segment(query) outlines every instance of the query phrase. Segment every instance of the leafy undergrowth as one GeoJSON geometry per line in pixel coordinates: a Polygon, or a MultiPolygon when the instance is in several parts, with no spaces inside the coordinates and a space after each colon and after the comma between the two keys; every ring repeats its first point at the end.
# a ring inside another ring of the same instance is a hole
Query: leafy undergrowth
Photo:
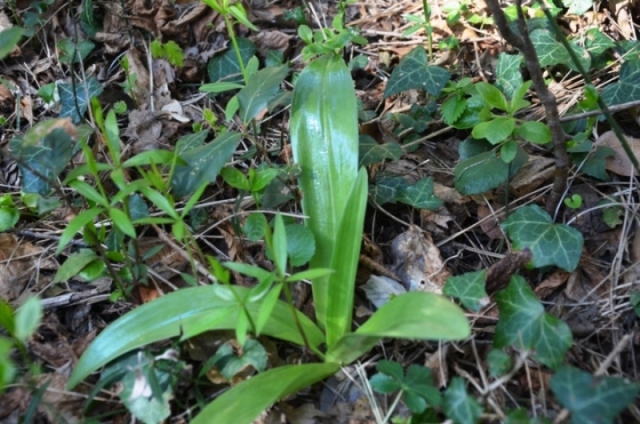
{"type": "MultiPolygon", "coordinates": [[[[535,4],[523,9],[545,86],[555,95],[563,138],[557,142],[544,96],[536,90],[535,75],[516,46],[505,42],[487,8],[469,1],[310,3],[305,7],[289,0],[256,3],[139,1],[110,2],[46,0],[30,4],[7,0],[0,11],[0,383],[0,421],[13,422],[121,422],[135,417],[147,423],[189,421],[226,401],[248,404],[243,419],[261,402],[271,405],[256,422],[328,423],[541,422],[607,423],[640,421],[637,329],[640,312],[640,237],[638,215],[640,59],[637,27],[640,7],[617,2],[567,1],[548,4],[553,21],[535,4]],[[463,307],[472,330],[467,338],[456,308],[442,294],[463,307]],[[614,120],[605,120],[598,99],[610,106],[614,120]],[[615,134],[619,126],[626,136],[626,147],[615,134]],[[300,74],[317,55],[316,67],[300,74]],[[562,148],[571,164],[562,168],[562,148]],[[565,188],[556,193],[563,170],[565,188]],[[268,391],[282,395],[269,402],[268,391]]],[[[507,28],[520,37],[515,5],[504,8],[507,28]]]]}

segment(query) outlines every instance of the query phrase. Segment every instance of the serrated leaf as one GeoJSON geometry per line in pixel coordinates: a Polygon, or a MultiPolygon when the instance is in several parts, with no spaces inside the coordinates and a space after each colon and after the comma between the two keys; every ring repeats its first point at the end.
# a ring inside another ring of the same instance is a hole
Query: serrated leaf
{"type": "Polygon", "coordinates": [[[240,117],[245,125],[252,119],[256,117],[262,110],[266,108],[269,101],[275,96],[279,89],[281,83],[287,75],[289,70],[288,65],[283,65],[278,67],[271,67],[262,69],[252,76],[247,85],[238,92],[237,96],[240,108],[240,117]]]}
{"type": "Polygon", "coordinates": [[[522,349],[534,351],[534,358],[550,368],[554,369],[562,364],[566,352],[572,344],[572,333],[568,326],[561,320],[545,312],[544,308],[524,279],[517,275],[512,277],[508,286],[496,294],[496,301],[500,314],[500,319],[496,328],[494,343],[497,348],[501,348],[512,345],[522,349]]]}
{"type": "Polygon", "coordinates": [[[453,377],[444,395],[444,401],[443,408],[448,418],[457,424],[474,424],[478,422],[483,409],[476,400],[467,393],[464,380],[460,377],[453,377]]]}
{"type": "Polygon", "coordinates": [[[68,83],[64,83],[58,84],[58,91],[62,108],[59,117],[71,117],[73,122],[77,124],[81,122],[88,107],[91,98],[98,96],[102,93],[103,87],[95,77],[88,77],[85,82],[81,81],[76,81],[74,91],[74,84],[68,83]],[[85,84],[87,89],[85,91],[85,84]]]}
{"type": "Polygon", "coordinates": [[[511,55],[503,52],[499,56],[496,71],[496,86],[504,92],[507,98],[511,99],[515,91],[515,90],[523,84],[523,80],[520,66],[522,62],[522,56],[519,54],[515,54],[511,55]]]}
{"type": "Polygon", "coordinates": [[[497,157],[495,152],[491,151],[474,156],[458,163],[454,169],[456,190],[465,195],[479,194],[484,193],[499,186],[504,183],[512,176],[516,173],[518,169],[527,162],[528,156],[522,148],[518,146],[518,151],[515,158],[510,164],[497,157]]]}
{"type": "Polygon", "coordinates": [[[442,67],[429,65],[426,53],[423,47],[418,46],[401,59],[400,63],[395,67],[387,84],[385,89],[384,96],[386,98],[392,95],[411,89],[422,89],[435,96],[438,96],[450,78],[450,74],[442,67]]]}
{"type": "Polygon", "coordinates": [[[571,273],[577,266],[582,253],[583,241],[583,236],[578,230],[563,224],[554,224],[550,216],[537,205],[529,205],[518,208],[502,225],[513,244],[514,249],[519,250],[530,249],[532,253],[532,265],[537,268],[554,265],[571,273]]]}
{"type": "Polygon", "coordinates": [[[403,188],[400,190],[396,199],[398,201],[407,204],[416,208],[434,210],[438,208],[444,203],[433,194],[433,181],[431,177],[427,177],[420,180],[413,184],[403,188]]]}
{"type": "Polygon", "coordinates": [[[476,312],[489,303],[489,298],[485,290],[486,274],[486,269],[481,271],[466,273],[460,276],[452,277],[448,278],[443,289],[444,294],[460,300],[463,305],[470,310],[476,312]]]}
{"type": "Polygon", "coordinates": [[[640,61],[625,61],[620,68],[619,81],[608,85],[601,91],[601,98],[609,106],[640,100],[640,61]]]}
{"type": "MultiPolygon", "coordinates": [[[[236,83],[240,84],[244,82],[243,78],[235,50],[231,47],[221,54],[214,56],[209,62],[207,66],[209,78],[211,82],[217,82],[222,81],[236,83]]],[[[246,66],[251,58],[256,53],[257,49],[253,42],[245,38],[238,38],[237,42],[242,62],[246,66]]]]}
{"type": "Polygon", "coordinates": [[[370,136],[365,135],[359,137],[359,166],[367,166],[379,163],[386,159],[397,160],[401,158],[403,151],[399,144],[391,142],[392,143],[379,144],[370,136]]]}
{"type": "Polygon", "coordinates": [[[464,98],[460,98],[456,95],[450,97],[442,103],[441,110],[442,118],[447,125],[451,125],[457,121],[467,108],[467,100],[464,98]]]}
{"type": "Polygon", "coordinates": [[[175,171],[171,182],[171,186],[174,194],[178,197],[183,197],[192,193],[204,183],[214,181],[220,171],[226,162],[230,160],[241,138],[240,134],[232,132],[227,132],[217,138],[213,141],[205,145],[184,152],[180,156],[188,164],[185,166],[179,165],[175,167],[175,171]]]}
{"type": "Polygon", "coordinates": [[[378,205],[382,205],[386,203],[395,203],[397,198],[402,190],[410,185],[402,177],[388,176],[377,176],[375,185],[370,186],[369,190],[375,201],[378,205]]]}
{"type": "Polygon", "coordinates": [[[600,424],[613,423],[616,416],[630,404],[640,392],[640,384],[622,378],[610,377],[598,377],[570,366],[564,366],[555,373],[550,382],[551,389],[559,402],[572,413],[571,420],[573,424],[600,424]]]}

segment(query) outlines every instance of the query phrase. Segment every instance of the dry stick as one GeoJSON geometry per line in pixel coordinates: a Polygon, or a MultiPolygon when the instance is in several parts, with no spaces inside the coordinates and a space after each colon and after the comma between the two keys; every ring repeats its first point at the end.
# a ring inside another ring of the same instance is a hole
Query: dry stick
{"type": "MultiPolygon", "coordinates": [[[[542,1],[538,0],[538,2],[553,30],[569,54],[572,61],[582,76],[587,86],[593,86],[592,80],[580,61],[575,52],[571,47],[566,39],[563,35],[559,27],[542,1]]],[[[634,166],[636,172],[640,173],[640,165],[636,157],[623,134],[620,127],[613,117],[610,109],[601,97],[597,95],[597,102],[611,127],[622,146],[629,159],[634,166]]]]}
{"type": "MultiPolygon", "coordinates": [[[[560,118],[560,122],[568,122],[599,115],[606,113],[602,110],[591,110],[593,111],[588,111],[571,115],[566,115],[560,118]]],[[[611,106],[608,106],[609,112],[617,112],[640,106],[640,101],[638,100],[611,106]]]]}
{"type": "Polygon", "coordinates": [[[547,124],[551,131],[555,161],[554,182],[546,207],[547,212],[553,216],[556,208],[560,202],[567,184],[569,160],[563,131],[561,125],[555,96],[550,92],[545,83],[535,49],[528,35],[528,31],[522,10],[520,0],[516,2],[518,13],[518,27],[521,35],[519,36],[512,32],[507,23],[506,18],[497,0],[487,0],[486,2],[494,18],[496,24],[504,39],[518,49],[523,54],[535,90],[545,110],[547,124]]]}

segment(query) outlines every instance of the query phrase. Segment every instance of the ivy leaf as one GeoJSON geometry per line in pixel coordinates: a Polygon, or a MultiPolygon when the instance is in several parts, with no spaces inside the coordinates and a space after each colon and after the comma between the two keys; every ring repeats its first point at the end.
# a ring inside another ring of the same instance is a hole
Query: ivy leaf
{"type": "MultiPolygon", "coordinates": [[[[211,82],[217,82],[223,80],[226,82],[239,83],[244,83],[244,81],[236,53],[233,48],[228,48],[225,52],[212,58],[208,64],[208,74],[211,82]]],[[[237,41],[240,54],[245,67],[257,51],[255,44],[251,41],[245,38],[238,38],[237,41]]]]}
{"type": "Polygon", "coordinates": [[[500,319],[496,328],[494,342],[496,349],[512,345],[522,349],[534,351],[534,358],[550,368],[555,369],[562,363],[565,354],[572,342],[572,334],[567,324],[550,314],[546,313],[543,306],[522,277],[517,275],[512,277],[507,288],[498,292],[496,299],[500,314],[500,319]]]}
{"type": "Polygon", "coordinates": [[[442,67],[429,65],[426,53],[423,47],[418,46],[401,59],[400,63],[394,69],[385,89],[384,98],[405,91],[412,89],[422,89],[435,96],[438,96],[450,78],[450,74],[442,67]]]}
{"type": "Polygon", "coordinates": [[[581,164],[580,170],[586,174],[602,181],[609,181],[610,177],[606,168],[606,158],[614,155],[615,153],[609,146],[597,146],[594,152],[590,154],[586,153],[575,153],[571,154],[572,160],[574,163],[581,164]]]}
{"type": "Polygon", "coordinates": [[[609,38],[601,32],[599,28],[592,28],[586,32],[584,44],[586,49],[590,54],[594,55],[598,55],[603,53],[608,49],[616,47],[616,44],[609,38]]]}
{"type": "Polygon", "coordinates": [[[604,88],[601,93],[601,99],[610,106],[628,102],[640,100],[640,61],[634,60],[636,61],[625,61],[620,68],[619,81],[609,85],[604,88]]]}
{"type": "Polygon", "coordinates": [[[360,136],[359,143],[359,167],[372,165],[381,162],[386,159],[397,160],[402,157],[403,151],[399,144],[393,143],[378,144],[372,137],[366,135],[360,136]]]}
{"type": "Polygon", "coordinates": [[[375,201],[378,205],[382,205],[386,203],[395,203],[398,196],[401,191],[408,187],[408,183],[402,177],[388,176],[378,176],[376,179],[376,184],[370,187],[369,189],[375,201]]]}
{"type": "Polygon", "coordinates": [[[248,367],[253,367],[256,371],[261,371],[265,369],[267,364],[267,354],[265,349],[257,340],[249,339],[243,344],[241,356],[235,352],[233,347],[228,343],[223,344],[217,351],[215,355],[209,359],[202,369],[205,370],[215,367],[225,379],[230,380],[248,367]]]}
{"type": "Polygon", "coordinates": [[[512,363],[511,357],[500,349],[493,348],[489,353],[487,357],[487,361],[490,373],[490,375],[497,378],[505,374],[511,369],[512,363]]]}
{"type": "Polygon", "coordinates": [[[510,164],[497,157],[495,152],[491,151],[483,153],[462,161],[457,164],[454,170],[455,178],[455,187],[457,191],[464,195],[471,195],[484,193],[497,187],[506,182],[528,159],[527,153],[519,146],[515,158],[510,164]]]}
{"type": "Polygon", "coordinates": [[[228,132],[220,136],[210,143],[204,145],[187,151],[181,154],[181,158],[188,164],[175,166],[175,171],[171,183],[172,190],[177,197],[181,197],[186,196],[192,193],[205,182],[213,182],[226,162],[230,160],[241,137],[240,133],[228,132]]]}
{"type": "Polygon", "coordinates": [[[420,180],[414,184],[407,187],[402,188],[399,192],[396,200],[414,207],[416,208],[434,210],[441,206],[443,202],[433,194],[433,181],[431,177],[427,177],[420,180]]]}
{"type": "Polygon", "coordinates": [[[102,86],[95,77],[89,77],[84,84],[82,81],[76,81],[74,91],[74,84],[68,83],[64,83],[58,84],[58,91],[62,108],[59,117],[71,117],[73,122],[77,124],[81,122],[84,115],[87,110],[90,99],[101,94],[103,90],[102,86]],[[86,84],[87,90],[84,89],[86,84]]]}
{"type": "Polygon", "coordinates": [[[247,85],[238,92],[237,96],[240,108],[240,117],[245,125],[252,119],[256,117],[267,105],[270,100],[275,96],[279,89],[280,84],[284,79],[288,73],[289,69],[287,65],[283,65],[278,67],[270,67],[262,69],[252,76],[247,85]]]}
{"type": "Polygon", "coordinates": [[[467,99],[454,95],[450,97],[442,104],[441,109],[442,118],[447,125],[451,125],[456,122],[467,108],[467,99]]]}
{"type": "Polygon", "coordinates": [[[551,265],[555,265],[569,272],[573,271],[577,266],[582,252],[583,242],[583,236],[578,230],[563,224],[554,224],[550,216],[537,205],[522,206],[506,220],[502,225],[511,239],[516,250],[530,249],[532,253],[532,265],[537,268],[551,265]]]}
{"type": "MultiPolygon", "coordinates": [[[[542,67],[545,67],[560,64],[566,65],[573,69],[574,65],[568,51],[560,42],[556,40],[552,32],[546,29],[538,29],[530,33],[530,37],[535,49],[542,67]]],[[[570,44],[576,55],[586,69],[590,68],[591,57],[585,49],[577,45],[577,40],[572,40],[570,44]]]]}
{"type": "Polygon", "coordinates": [[[569,14],[582,15],[586,12],[593,7],[593,0],[562,0],[563,5],[570,9],[566,12],[569,14]]]}
{"type": "Polygon", "coordinates": [[[522,61],[522,56],[518,54],[511,55],[503,52],[499,56],[496,71],[496,85],[508,98],[512,98],[515,91],[518,87],[522,86],[523,82],[522,74],[520,68],[522,61]]]}
{"type": "Polygon", "coordinates": [[[463,305],[470,310],[476,312],[489,303],[489,298],[485,290],[486,274],[486,270],[480,270],[482,271],[466,273],[460,276],[453,277],[449,277],[446,281],[443,291],[444,294],[460,300],[463,305]]]}
{"type": "Polygon", "coordinates": [[[474,424],[478,422],[483,409],[475,399],[468,395],[465,386],[464,380],[460,377],[454,377],[451,381],[444,395],[444,403],[443,407],[447,417],[457,424],[474,424]]]}
{"type": "Polygon", "coordinates": [[[640,384],[622,378],[610,377],[597,377],[570,366],[564,366],[555,373],[550,382],[551,389],[560,404],[572,413],[571,423],[590,424],[600,424],[613,423],[616,416],[629,405],[640,392],[640,384]]]}

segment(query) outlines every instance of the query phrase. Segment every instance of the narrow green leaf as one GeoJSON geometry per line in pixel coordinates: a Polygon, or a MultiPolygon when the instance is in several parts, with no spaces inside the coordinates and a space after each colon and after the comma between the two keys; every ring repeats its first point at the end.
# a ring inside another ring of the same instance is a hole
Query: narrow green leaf
{"type": "MultiPolygon", "coordinates": [[[[233,295],[232,290],[242,299],[248,295],[249,289],[242,287],[232,287],[216,285],[182,289],[140,306],[118,319],[101,332],[82,355],[69,380],[68,387],[72,388],[82,381],[88,375],[119,356],[136,348],[158,341],[179,336],[184,340],[210,330],[221,329],[231,330],[236,328],[238,314],[242,312],[233,295]]],[[[265,325],[263,333],[304,346],[304,342],[292,317],[290,306],[279,300],[271,313],[271,318],[265,325]]],[[[315,348],[324,342],[324,336],[317,326],[302,313],[298,313],[298,318],[312,347],[315,348]]],[[[258,317],[262,302],[258,302],[245,305],[254,320],[258,317]]]]}
{"type": "Polygon", "coordinates": [[[14,337],[24,344],[31,335],[37,330],[43,315],[43,308],[38,298],[34,297],[29,297],[19,309],[15,312],[15,330],[14,337]]]}
{"type": "MultiPolygon", "coordinates": [[[[175,155],[175,153],[167,150],[158,149],[156,150],[144,151],[125,161],[122,166],[125,167],[135,167],[154,164],[157,165],[168,165],[172,163],[175,155]]],[[[176,164],[185,165],[185,163],[179,157],[176,164]]]]}
{"type": "Polygon", "coordinates": [[[289,365],[269,370],[238,384],[205,407],[200,414],[191,421],[192,424],[250,424],[266,409],[280,399],[322,380],[338,371],[341,365],[334,363],[289,365]]]}
{"type": "Polygon", "coordinates": [[[287,236],[284,222],[279,212],[276,216],[275,221],[273,237],[273,244],[272,249],[273,259],[279,274],[282,276],[286,273],[287,257],[287,236]]]}
{"type": "Polygon", "coordinates": [[[240,110],[240,117],[245,125],[252,119],[256,117],[258,113],[265,109],[268,103],[276,94],[280,85],[288,73],[289,69],[287,65],[283,65],[278,67],[269,67],[261,70],[251,77],[247,86],[241,89],[237,94],[240,110]]]}
{"type": "Polygon", "coordinates": [[[75,253],[68,258],[65,261],[56,272],[53,282],[54,284],[63,281],[67,281],[76,275],[85,267],[99,257],[90,249],[82,249],[75,253]]]}
{"type": "Polygon", "coordinates": [[[104,209],[98,207],[89,209],[82,212],[77,216],[71,220],[61,235],[56,253],[59,254],[73,238],[74,235],[82,229],[86,225],[94,220],[104,209]]]}
{"type": "Polygon", "coordinates": [[[24,32],[23,28],[15,26],[10,28],[0,31],[0,59],[4,59],[14,48],[18,43],[24,32]]]}
{"type": "Polygon", "coordinates": [[[430,293],[422,292],[409,292],[393,298],[374,313],[372,317],[353,333],[346,335],[328,350],[325,360],[343,363],[349,363],[355,360],[368,351],[383,337],[425,340],[453,340],[468,337],[470,330],[468,320],[461,309],[444,297],[430,293]]]}
{"type": "Polygon", "coordinates": [[[236,89],[240,89],[245,86],[237,83],[229,82],[214,82],[216,83],[211,83],[200,86],[199,90],[203,92],[213,93],[215,94],[232,90],[236,89]]]}
{"type": "Polygon", "coordinates": [[[136,238],[136,233],[132,223],[128,215],[121,210],[116,208],[109,208],[109,215],[115,226],[119,229],[126,235],[132,238],[136,238]]]}
{"type": "Polygon", "coordinates": [[[81,195],[85,198],[92,201],[97,204],[104,207],[109,207],[109,202],[94,188],[88,184],[83,181],[76,180],[69,183],[68,185],[75,190],[81,195]]]}

